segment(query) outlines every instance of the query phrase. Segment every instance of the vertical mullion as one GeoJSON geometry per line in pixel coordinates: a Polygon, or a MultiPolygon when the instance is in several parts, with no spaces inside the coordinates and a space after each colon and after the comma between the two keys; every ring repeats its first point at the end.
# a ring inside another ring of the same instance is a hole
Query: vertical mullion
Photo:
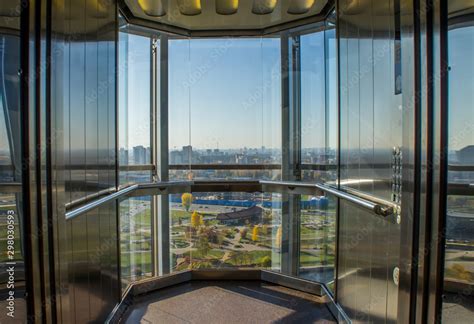
{"type": "MultiPolygon", "coordinates": [[[[157,125],[158,121],[157,114],[158,91],[157,90],[158,66],[157,61],[160,57],[159,52],[158,54],[159,49],[157,45],[159,41],[156,37],[150,39],[151,60],[150,65],[151,90],[150,88],[151,130],[150,134],[151,152],[151,163],[154,167],[152,171],[152,180],[153,182],[157,181],[157,140],[158,142],[157,133],[157,125]]],[[[152,253],[151,257],[152,263],[152,272],[153,276],[157,276],[159,274],[158,259],[158,233],[156,229],[158,222],[157,218],[158,212],[157,208],[158,204],[158,200],[156,195],[151,197],[151,227],[152,249],[152,253]]]]}
{"type": "MultiPolygon", "coordinates": [[[[159,147],[157,150],[157,165],[159,162],[158,175],[160,181],[169,181],[169,161],[168,120],[168,37],[162,34],[160,40],[159,71],[160,82],[159,89],[160,102],[159,107],[159,125],[159,130],[157,132],[159,147]]],[[[157,226],[157,231],[161,236],[157,245],[159,255],[157,269],[160,275],[170,273],[170,255],[169,214],[169,199],[168,195],[163,195],[157,198],[156,210],[157,226]]]]}

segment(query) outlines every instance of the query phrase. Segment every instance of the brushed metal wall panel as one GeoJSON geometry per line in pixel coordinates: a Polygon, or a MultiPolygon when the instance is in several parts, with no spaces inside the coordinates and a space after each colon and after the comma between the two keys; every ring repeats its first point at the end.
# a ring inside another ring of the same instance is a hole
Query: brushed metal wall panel
{"type": "Polygon", "coordinates": [[[116,184],[116,51],[117,6],[115,1],[108,1],[99,6],[84,0],[52,3],[51,99],[55,117],[52,121],[52,128],[59,131],[53,136],[55,185],[58,193],[55,205],[58,234],[56,247],[61,258],[56,270],[61,293],[58,297],[57,313],[63,322],[103,322],[118,302],[120,296],[117,249],[117,210],[115,201],[67,222],[64,218],[64,204],[108,188],[114,188],[116,184]]]}
{"type": "MultiPolygon", "coordinates": [[[[392,158],[393,146],[400,146],[402,142],[402,112],[400,108],[402,96],[395,91],[395,19],[393,3],[383,13],[373,10],[378,6],[376,1],[367,1],[355,2],[343,0],[339,2],[339,52],[341,131],[341,181],[346,186],[360,190],[365,194],[384,199],[391,200],[392,158]],[[363,4],[364,8],[355,11],[357,6],[363,4]],[[370,183],[362,186],[363,181],[370,183]]],[[[400,227],[393,222],[341,202],[339,237],[339,268],[337,290],[337,298],[351,319],[356,322],[384,322],[396,321],[398,289],[392,279],[392,271],[398,264],[399,257],[400,227]]]]}

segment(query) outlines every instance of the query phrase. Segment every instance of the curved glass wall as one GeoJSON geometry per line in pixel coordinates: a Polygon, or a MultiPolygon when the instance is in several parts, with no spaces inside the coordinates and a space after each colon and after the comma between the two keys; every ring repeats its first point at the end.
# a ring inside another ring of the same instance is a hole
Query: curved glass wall
{"type": "MultiPolygon", "coordinates": [[[[304,30],[262,37],[184,38],[129,26],[121,27],[119,46],[119,158],[121,185],[159,180],[232,181],[281,180],[285,155],[295,179],[313,182],[336,181],[337,112],[336,83],[336,43],[334,25],[316,24],[304,30]],[[291,125],[282,118],[287,113],[291,114],[291,125]],[[135,153],[139,148],[145,154],[142,160],[135,153]],[[289,107],[282,101],[290,99],[289,107]]],[[[124,286],[148,277],[195,269],[266,269],[326,284],[331,288],[335,278],[337,201],[335,197],[272,192],[181,192],[176,194],[131,198],[120,202],[120,246],[122,282],[124,286]]]]}

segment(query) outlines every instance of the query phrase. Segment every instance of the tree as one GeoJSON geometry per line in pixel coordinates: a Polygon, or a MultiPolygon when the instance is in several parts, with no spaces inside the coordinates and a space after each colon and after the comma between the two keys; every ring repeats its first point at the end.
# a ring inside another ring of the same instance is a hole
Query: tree
{"type": "Polygon", "coordinates": [[[241,239],[246,239],[247,233],[247,231],[248,233],[247,228],[243,227],[245,228],[242,228],[240,231],[240,235],[241,239]]]}
{"type": "Polygon", "coordinates": [[[263,256],[265,257],[261,258],[260,263],[261,267],[262,267],[266,268],[271,267],[271,257],[269,256],[263,256]]]}
{"type": "Polygon", "coordinates": [[[259,230],[259,226],[257,225],[255,225],[252,232],[252,241],[254,241],[254,242],[258,240],[259,230]]]}
{"type": "Polygon", "coordinates": [[[280,248],[281,246],[282,233],[282,229],[281,225],[280,225],[277,230],[277,231],[275,239],[275,243],[276,247],[280,248]]]}
{"type": "Polygon", "coordinates": [[[191,223],[192,227],[197,228],[202,225],[203,222],[202,215],[201,215],[196,211],[194,211],[191,217],[191,223]]]}
{"type": "Polygon", "coordinates": [[[189,212],[189,210],[192,204],[193,197],[191,193],[183,193],[182,198],[181,196],[182,201],[182,205],[185,209],[185,210],[189,212]]]}

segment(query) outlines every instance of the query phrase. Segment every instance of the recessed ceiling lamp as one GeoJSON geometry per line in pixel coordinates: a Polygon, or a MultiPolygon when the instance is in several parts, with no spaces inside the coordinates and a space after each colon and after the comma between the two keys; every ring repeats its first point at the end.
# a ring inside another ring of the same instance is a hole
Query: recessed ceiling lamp
{"type": "Polygon", "coordinates": [[[181,13],[182,14],[188,16],[192,16],[197,15],[201,13],[201,1],[199,0],[178,0],[178,6],[181,13]]]}
{"type": "Polygon", "coordinates": [[[276,6],[277,2],[277,0],[254,0],[253,4],[252,11],[254,14],[263,15],[272,13],[276,6]]]}
{"type": "Polygon", "coordinates": [[[235,14],[238,10],[239,0],[216,0],[216,11],[218,14],[225,15],[230,15],[235,14]]]}
{"type": "Polygon", "coordinates": [[[164,8],[162,0],[138,0],[138,3],[140,7],[144,12],[146,15],[154,17],[159,17],[163,16],[167,13],[166,12],[164,8]]]}
{"type": "Polygon", "coordinates": [[[289,7],[287,12],[290,14],[302,14],[306,13],[310,10],[313,5],[315,1],[313,0],[292,0],[290,3],[289,7]]]}

